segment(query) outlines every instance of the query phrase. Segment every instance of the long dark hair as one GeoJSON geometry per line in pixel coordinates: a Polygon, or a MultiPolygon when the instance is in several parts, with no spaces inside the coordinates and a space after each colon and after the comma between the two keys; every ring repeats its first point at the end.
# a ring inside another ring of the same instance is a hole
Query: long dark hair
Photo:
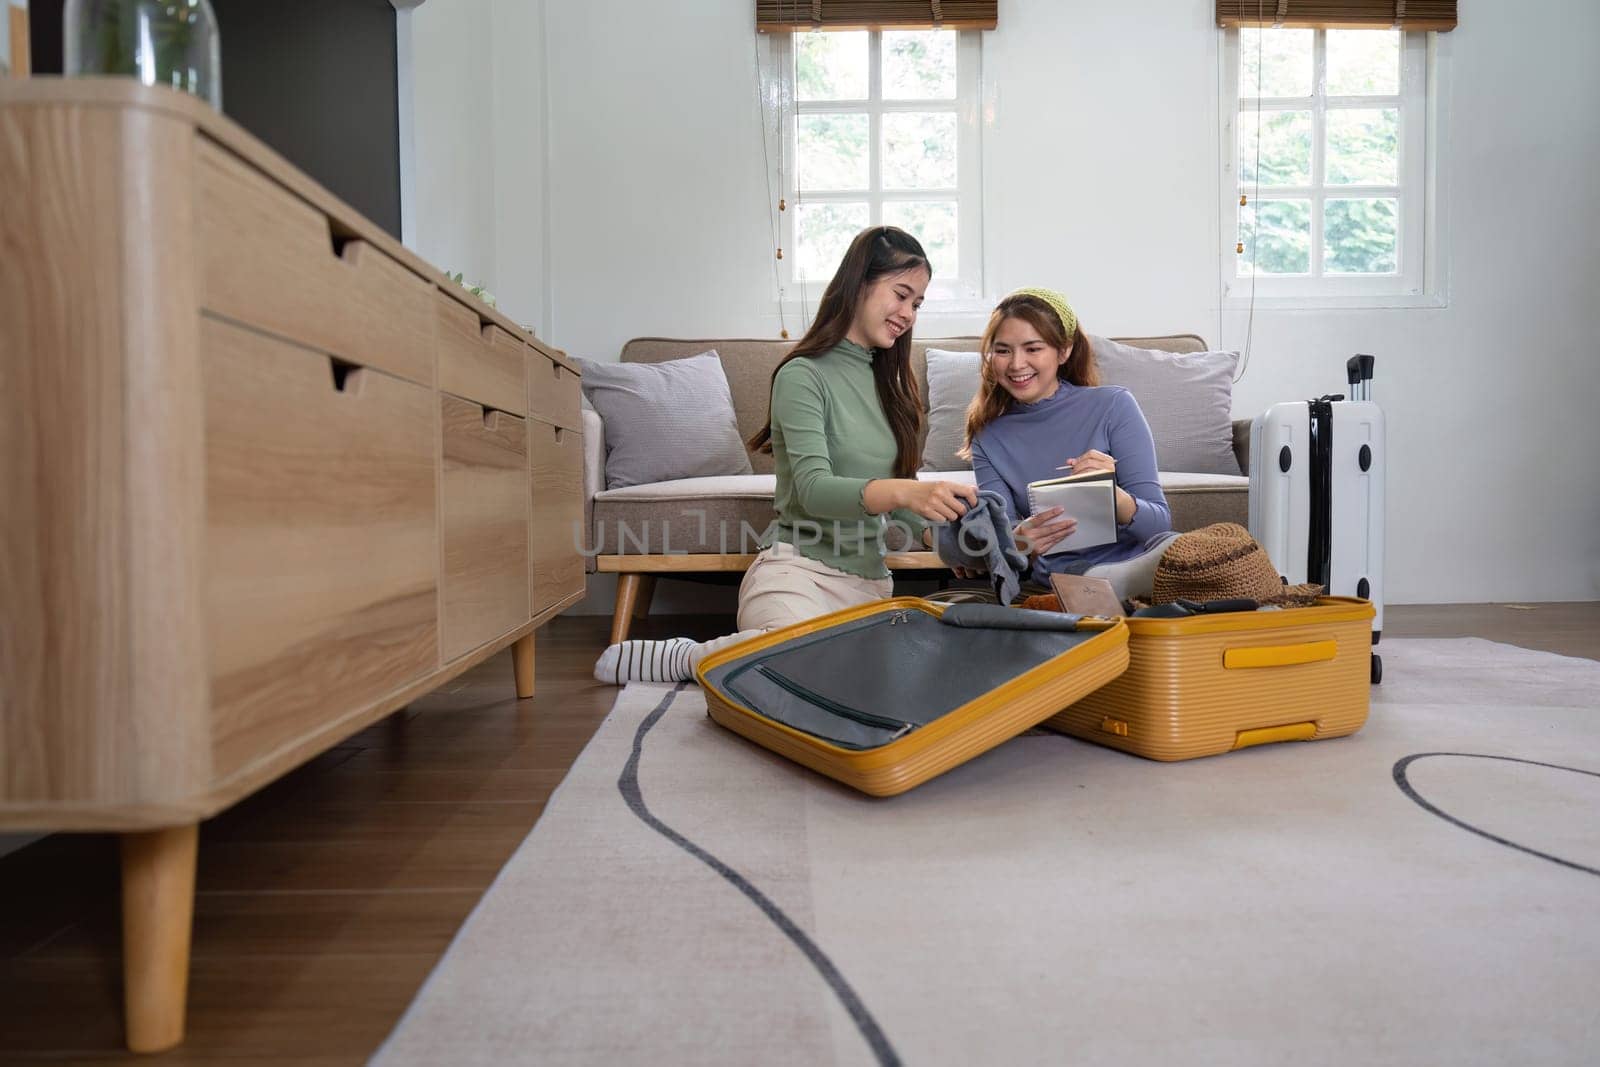
{"type": "Polygon", "coordinates": [[[992,314],[981,341],[980,387],[967,409],[965,439],[958,455],[970,460],[972,442],[987,425],[1007,411],[1011,403],[1011,397],[1000,384],[993,368],[991,354],[998,331],[1007,319],[1021,319],[1034,327],[1047,346],[1071,353],[1057,371],[1058,381],[1080,386],[1098,386],[1100,381],[1092,345],[1081,325],[1077,323],[1073,337],[1068,338],[1061,320],[1057,313],[1040,298],[1028,294],[1014,294],[1001,301],[992,314]]]}
{"type": "MultiPolygon", "coordinates": [[[[775,369],[772,380],[789,360],[820,357],[845,339],[852,326],[866,288],[880,278],[920,267],[931,274],[931,265],[921,244],[911,235],[891,225],[865,229],[854,238],[824,292],[811,327],[775,369]]],[[[910,361],[912,330],[906,330],[889,348],[875,350],[872,362],[877,394],[897,445],[894,477],[913,478],[920,463],[919,442],[923,419],[920,400],[910,361]]],[[[747,442],[752,450],[771,453],[771,422],[769,390],[769,416],[762,428],[747,442]]]]}

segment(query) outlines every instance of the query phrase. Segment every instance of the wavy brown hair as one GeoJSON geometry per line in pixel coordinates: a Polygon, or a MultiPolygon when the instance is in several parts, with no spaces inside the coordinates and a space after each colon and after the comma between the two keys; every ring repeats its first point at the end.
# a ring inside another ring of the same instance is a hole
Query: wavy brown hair
{"type": "Polygon", "coordinates": [[[991,355],[997,333],[1006,320],[1019,319],[1033,326],[1046,344],[1058,350],[1070,350],[1067,360],[1058,367],[1058,379],[1077,386],[1096,386],[1100,382],[1091,342],[1079,322],[1069,340],[1059,315],[1047,304],[1036,296],[1017,294],[1003,299],[992,314],[981,340],[980,387],[967,409],[964,444],[957,454],[970,460],[972,442],[984,427],[1006,412],[1013,399],[999,382],[994,370],[991,355]]]}
{"type": "MultiPolygon", "coordinates": [[[[926,253],[915,237],[893,226],[882,226],[865,229],[854,238],[824,292],[811,327],[773,371],[773,382],[786,363],[798,358],[816,358],[828,352],[847,337],[867,287],[879,279],[918,268],[933,272],[926,253]]],[[[913,478],[920,463],[919,442],[923,418],[920,399],[910,360],[912,331],[907,329],[888,349],[875,349],[872,363],[877,395],[897,445],[894,477],[913,478]]],[[[771,453],[770,389],[768,417],[762,428],[747,443],[752,450],[771,453]]]]}

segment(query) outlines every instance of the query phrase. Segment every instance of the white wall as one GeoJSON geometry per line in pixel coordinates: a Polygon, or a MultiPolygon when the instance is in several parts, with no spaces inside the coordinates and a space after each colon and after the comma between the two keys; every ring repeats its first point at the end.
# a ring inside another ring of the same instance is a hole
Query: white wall
{"type": "Polygon", "coordinates": [[[776,334],[766,189],[756,89],[753,6],[741,0],[700,0],[682,5],[646,4],[621,0],[551,4],[546,12],[551,115],[549,125],[553,339],[575,355],[614,359],[622,341],[639,334],[724,336],[738,328],[760,336],[776,334]]]}
{"type": "MultiPolygon", "coordinates": [[[[1462,27],[1450,35],[1449,307],[1423,310],[1256,311],[1251,368],[1236,390],[1235,414],[1340,388],[1344,358],[1358,350],[1379,355],[1376,393],[1388,412],[1390,439],[1387,597],[1392,603],[1591,599],[1600,593],[1600,421],[1590,413],[1600,394],[1590,353],[1600,335],[1600,211],[1591,192],[1600,154],[1600,71],[1589,54],[1600,35],[1600,6],[1589,0],[1543,0],[1537,21],[1519,4],[1464,4],[1462,27]],[[1558,16],[1570,27],[1558,33],[1540,27],[1558,16]]],[[[610,0],[546,8],[548,109],[547,337],[576,355],[609,359],[631,335],[774,336],[777,330],[749,0],[701,0],[684,10],[610,0]]],[[[1110,334],[1193,330],[1228,348],[1243,345],[1244,316],[1219,311],[1217,297],[1217,37],[1211,0],[1149,0],[1121,6],[1009,0],[983,44],[983,73],[996,105],[985,135],[985,241],[991,294],[1034,283],[1066,290],[1091,329],[1110,334]]],[[[923,335],[977,331],[978,317],[923,318],[923,335]]],[[[534,248],[500,243],[498,270],[530,271],[534,248]]]]}
{"type": "Polygon", "coordinates": [[[496,295],[499,308],[543,337],[549,319],[548,264],[546,170],[548,162],[546,144],[547,71],[544,30],[544,0],[498,0],[493,5],[491,55],[494,83],[492,128],[494,169],[493,224],[495,259],[490,290],[496,295]]]}
{"type": "Polygon", "coordinates": [[[545,214],[545,87],[544,0],[426,0],[410,15],[415,201],[411,206],[417,230],[409,242],[420,255],[451,273],[463,272],[465,281],[485,285],[505,313],[542,333],[547,317],[545,214]]]}

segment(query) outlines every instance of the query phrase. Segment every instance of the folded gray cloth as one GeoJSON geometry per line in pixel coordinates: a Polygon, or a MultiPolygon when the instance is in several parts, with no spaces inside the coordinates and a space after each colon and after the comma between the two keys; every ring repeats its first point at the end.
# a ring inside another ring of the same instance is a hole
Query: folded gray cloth
{"type": "Polygon", "coordinates": [[[1075,631],[1082,616],[1053,611],[1043,611],[1009,607],[1002,604],[962,603],[950,605],[942,614],[940,621],[948,625],[969,628],[991,628],[1016,630],[1075,631]]]}
{"type": "Polygon", "coordinates": [[[946,565],[987,573],[1001,605],[1008,605],[1017,595],[1022,577],[1028,572],[1029,563],[1026,555],[1017,548],[1010,529],[1009,518],[1003,498],[991,491],[980,491],[977,504],[966,512],[957,523],[938,524],[935,542],[936,552],[946,565]]]}

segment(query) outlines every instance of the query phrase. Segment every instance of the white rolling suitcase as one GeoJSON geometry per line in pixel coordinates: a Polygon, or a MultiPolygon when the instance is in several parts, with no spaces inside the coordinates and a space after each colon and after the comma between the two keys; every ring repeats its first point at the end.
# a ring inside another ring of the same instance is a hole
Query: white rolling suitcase
{"type": "MultiPolygon", "coordinates": [[[[1373,643],[1378,644],[1382,629],[1385,487],[1384,414],[1371,397],[1372,355],[1355,355],[1346,366],[1351,395],[1275,404],[1253,420],[1250,445],[1249,528],[1289,584],[1311,582],[1326,585],[1328,594],[1369,599],[1375,607],[1373,643]]],[[[1372,682],[1381,681],[1381,659],[1372,655],[1372,682]]]]}

